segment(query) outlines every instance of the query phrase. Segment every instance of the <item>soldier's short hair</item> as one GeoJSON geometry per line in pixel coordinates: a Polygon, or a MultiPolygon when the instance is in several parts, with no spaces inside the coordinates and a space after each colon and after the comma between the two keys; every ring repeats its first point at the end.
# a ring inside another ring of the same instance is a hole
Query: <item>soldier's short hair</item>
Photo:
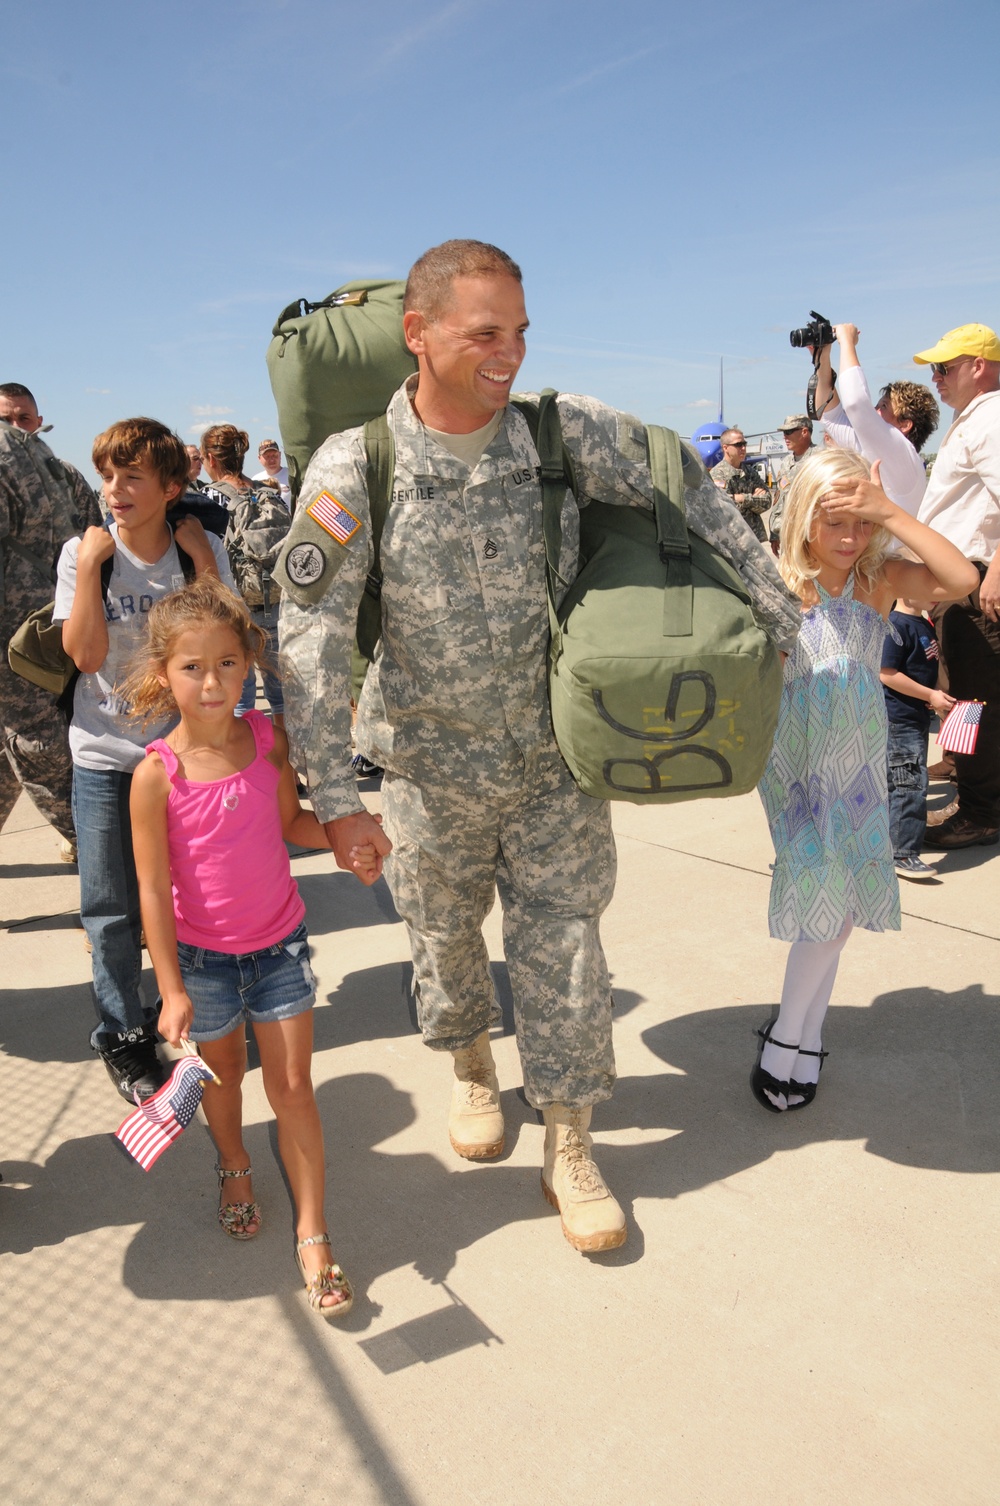
{"type": "Polygon", "coordinates": [[[509,255],[493,245],[470,239],[453,239],[427,250],[410,269],[404,295],[404,312],[419,311],[430,323],[439,318],[448,309],[453,281],[460,276],[511,277],[521,283],[523,279],[520,267],[509,255]]]}
{"type": "Polygon", "coordinates": [[[100,473],[108,464],[122,467],[138,463],[149,466],[158,477],[164,488],[176,482],[182,493],[189,485],[190,458],[182,440],[160,422],[146,417],[135,417],[116,422],[96,437],[92,449],[93,464],[100,473]]]}
{"type": "Polygon", "coordinates": [[[12,399],[21,398],[26,398],[34,404],[37,412],[37,402],[32,392],[25,385],[15,382],[0,384],[0,396],[12,399]]]}
{"type": "Polygon", "coordinates": [[[902,380],[886,384],[881,390],[879,401],[888,396],[893,413],[898,421],[910,420],[912,426],[907,436],[918,452],[937,426],[940,418],[940,409],[932,393],[925,386],[910,381],[902,380]]]}
{"type": "Polygon", "coordinates": [[[743,435],[742,429],[735,427],[731,427],[723,431],[720,437],[720,443],[724,445],[730,442],[732,436],[736,433],[743,435]]]}

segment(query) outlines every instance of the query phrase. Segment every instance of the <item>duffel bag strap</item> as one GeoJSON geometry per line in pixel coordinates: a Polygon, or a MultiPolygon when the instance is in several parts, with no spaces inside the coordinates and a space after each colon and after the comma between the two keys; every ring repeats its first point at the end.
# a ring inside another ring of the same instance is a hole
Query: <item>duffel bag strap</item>
{"type": "Polygon", "coordinates": [[[563,445],[556,389],[543,389],[537,405],[525,399],[512,399],[512,404],[524,417],[539,458],[544,543],[546,559],[546,582],[551,635],[558,649],[560,630],[557,615],[557,602],[567,583],[558,572],[562,541],[561,511],[566,489],[576,490],[571,458],[563,445]]]}
{"type": "Polygon", "coordinates": [[[363,595],[358,609],[357,640],[360,651],[371,662],[381,634],[381,609],[382,571],[380,553],[380,543],[388,511],[395,470],[395,454],[394,439],[384,412],[364,425],[364,438],[367,456],[367,485],[373,555],[373,565],[367,577],[363,595]]]}
{"type": "Polygon", "coordinates": [[[660,559],[666,567],[664,594],[663,636],[691,636],[693,629],[693,588],[691,572],[690,544],[688,540],[684,502],[683,462],[679,437],[675,432],[656,425],[649,425],[646,429],[660,559]]]}

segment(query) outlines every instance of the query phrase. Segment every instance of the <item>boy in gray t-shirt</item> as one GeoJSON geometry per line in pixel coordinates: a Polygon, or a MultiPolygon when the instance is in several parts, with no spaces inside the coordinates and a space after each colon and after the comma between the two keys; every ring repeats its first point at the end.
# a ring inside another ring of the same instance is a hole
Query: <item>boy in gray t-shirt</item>
{"type": "Polygon", "coordinates": [[[92,527],[63,546],[58,565],[54,620],[63,621],[63,645],[79,669],[69,735],[73,764],[73,814],[78,846],[82,920],[92,947],[94,997],[99,1021],[91,1037],[121,1095],[131,1102],[155,1093],[168,1075],[156,1053],[155,1015],[141,997],[141,917],[132,846],[129,801],[132,772],[144,756],[145,745],[171,725],[143,727],[129,718],[118,688],[145,635],[145,621],[153,602],[184,584],[185,574],[214,573],[235,590],[223,542],[206,534],[198,521],[185,516],[173,532],[165,520],[168,506],[187,486],[189,459],[181,441],[164,426],[146,418],[118,422],[94,440],[93,460],[102,478],[111,520],[107,528],[92,527]],[[109,557],[114,563],[106,592],[102,586],[102,565],[109,557]]]}

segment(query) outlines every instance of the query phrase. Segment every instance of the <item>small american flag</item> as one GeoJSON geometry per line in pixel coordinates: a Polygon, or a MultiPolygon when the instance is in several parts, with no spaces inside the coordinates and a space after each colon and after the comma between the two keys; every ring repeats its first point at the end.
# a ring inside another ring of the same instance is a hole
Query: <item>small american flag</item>
{"type": "Polygon", "coordinates": [[[937,740],[939,749],[960,754],[970,755],[974,753],[983,709],[985,701],[957,701],[941,726],[937,740]]]}
{"type": "Polygon", "coordinates": [[[927,660],[939,660],[939,647],[936,637],[928,637],[920,640],[927,660]]]}
{"type": "Polygon", "coordinates": [[[204,1082],[213,1080],[215,1073],[198,1057],[190,1054],[178,1061],[166,1083],[153,1095],[139,1104],[138,1108],[118,1128],[115,1137],[143,1170],[148,1171],[158,1158],[183,1131],[193,1118],[201,1100],[204,1082]]]}
{"type": "Polygon", "coordinates": [[[360,521],[329,492],[323,490],[305,510],[329,534],[342,544],[347,543],[360,526],[360,521]]]}

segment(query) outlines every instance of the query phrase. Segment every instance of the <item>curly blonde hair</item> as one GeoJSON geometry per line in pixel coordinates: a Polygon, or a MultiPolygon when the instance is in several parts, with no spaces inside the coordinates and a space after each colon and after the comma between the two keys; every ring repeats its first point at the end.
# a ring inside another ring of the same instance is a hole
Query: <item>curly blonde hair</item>
{"type": "Polygon", "coordinates": [[[176,701],[169,687],[161,684],[158,675],[162,675],[177,640],[184,632],[208,625],[230,628],[252,667],[263,667],[268,636],[251,618],[244,602],[215,576],[206,574],[187,586],[162,598],[154,604],[147,618],[147,637],[143,649],[133,662],[121,690],[122,698],[129,707],[129,714],[145,725],[177,713],[176,701]]]}
{"type": "MultiPolygon", "coordinates": [[[[809,543],[814,527],[818,505],[834,481],[870,479],[870,463],[856,452],[838,448],[815,451],[796,468],[794,479],[788,491],[781,526],[781,549],[779,569],[789,588],[805,601],[811,600],[811,583],[819,575],[820,565],[813,559],[809,543]]],[[[856,562],[855,568],[863,577],[869,590],[873,588],[879,576],[891,543],[891,534],[880,525],[874,525],[867,547],[856,562]]]]}

